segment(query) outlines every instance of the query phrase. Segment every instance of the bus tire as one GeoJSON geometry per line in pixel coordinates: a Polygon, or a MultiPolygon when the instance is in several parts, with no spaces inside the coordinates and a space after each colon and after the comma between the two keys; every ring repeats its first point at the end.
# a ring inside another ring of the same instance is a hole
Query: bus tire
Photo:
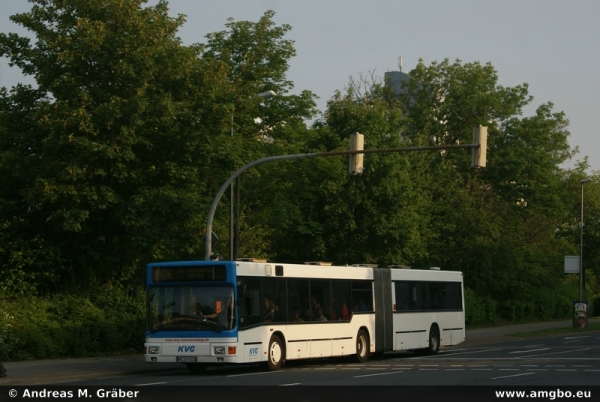
{"type": "Polygon", "coordinates": [[[199,363],[186,363],[186,366],[190,372],[195,373],[201,373],[205,372],[207,368],[207,364],[199,363]]]}
{"type": "Polygon", "coordinates": [[[370,356],[369,347],[369,337],[367,331],[360,329],[357,335],[356,342],[356,357],[359,363],[364,363],[368,361],[370,356]]]}
{"type": "Polygon", "coordinates": [[[440,348],[440,336],[438,327],[434,325],[434,326],[431,327],[429,337],[429,345],[427,349],[426,348],[426,353],[429,355],[434,355],[438,353],[440,348]]]}
{"type": "Polygon", "coordinates": [[[276,371],[281,369],[284,361],[285,351],[284,347],[280,338],[278,335],[273,335],[270,340],[268,349],[267,358],[267,366],[268,370],[272,371],[276,371]]]}

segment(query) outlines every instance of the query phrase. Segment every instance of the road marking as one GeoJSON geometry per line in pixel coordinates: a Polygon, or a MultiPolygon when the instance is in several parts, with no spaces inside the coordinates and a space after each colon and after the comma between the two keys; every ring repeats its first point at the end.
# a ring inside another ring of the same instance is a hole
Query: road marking
{"type": "Polygon", "coordinates": [[[398,370],[400,371],[396,371],[381,373],[371,374],[354,376],[354,378],[358,378],[376,376],[386,375],[400,373],[404,372],[402,371],[398,370]]]}
{"type": "Polygon", "coordinates": [[[261,372],[247,373],[241,374],[227,375],[227,377],[238,377],[245,376],[260,375],[264,375],[283,372],[284,371],[270,371],[266,372],[261,372]]]}
{"type": "Polygon", "coordinates": [[[166,380],[165,382],[146,383],[144,384],[136,384],[133,386],[147,386],[154,385],[167,384],[166,380]]]}
{"type": "Polygon", "coordinates": [[[536,374],[533,372],[528,372],[530,373],[525,373],[512,375],[508,376],[503,376],[499,377],[491,378],[493,380],[505,378],[509,378],[523,376],[527,375],[536,374]]]}
{"type": "Polygon", "coordinates": [[[303,383],[291,383],[287,384],[280,384],[280,386],[291,386],[300,385],[303,383]]]}
{"type": "MultiPolygon", "coordinates": [[[[482,353],[494,351],[500,351],[504,349],[488,349],[490,350],[473,351],[458,353],[446,353],[444,357],[448,356],[452,356],[465,354],[482,353]]],[[[409,358],[412,359],[418,359],[418,357],[413,357],[415,358],[409,358]]]]}
{"type": "Polygon", "coordinates": [[[539,349],[527,350],[517,351],[509,352],[509,354],[526,353],[535,352],[540,351],[549,350],[552,348],[543,348],[539,349]]]}
{"type": "Polygon", "coordinates": [[[591,350],[591,348],[588,348],[584,349],[580,349],[571,351],[567,351],[557,352],[547,353],[536,355],[520,356],[514,358],[516,359],[520,359],[530,357],[537,357],[551,355],[559,354],[572,353],[591,350]]]}

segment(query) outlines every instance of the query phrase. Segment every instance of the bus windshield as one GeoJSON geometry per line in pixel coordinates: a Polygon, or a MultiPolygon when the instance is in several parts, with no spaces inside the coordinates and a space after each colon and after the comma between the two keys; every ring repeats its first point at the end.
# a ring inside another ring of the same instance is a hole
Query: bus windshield
{"type": "Polygon", "coordinates": [[[164,330],[187,331],[219,331],[234,328],[236,324],[234,310],[234,297],[233,288],[229,286],[208,286],[164,287],[153,287],[148,290],[148,316],[147,329],[152,332],[164,330]]]}

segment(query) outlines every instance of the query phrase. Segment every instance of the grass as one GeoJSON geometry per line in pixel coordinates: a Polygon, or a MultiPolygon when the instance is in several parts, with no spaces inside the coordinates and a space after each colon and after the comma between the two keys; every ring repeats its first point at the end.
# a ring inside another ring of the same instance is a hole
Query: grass
{"type": "Polygon", "coordinates": [[[505,336],[522,337],[529,337],[549,335],[568,334],[580,334],[600,330],[600,323],[592,323],[594,324],[589,324],[587,328],[583,329],[577,328],[571,327],[573,326],[568,327],[556,328],[532,331],[509,334],[505,336]]]}

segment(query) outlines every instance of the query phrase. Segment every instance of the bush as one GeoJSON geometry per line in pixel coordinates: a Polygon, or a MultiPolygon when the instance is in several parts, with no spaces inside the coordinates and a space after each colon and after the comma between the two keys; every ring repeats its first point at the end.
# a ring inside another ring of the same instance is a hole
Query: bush
{"type": "Polygon", "coordinates": [[[92,298],[70,295],[65,295],[50,297],[34,297],[12,302],[0,300],[0,360],[22,360],[89,356],[140,352],[144,346],[145,299],[142,291],[134,299],[121,289],[104,289],[92,298]]]}
{"type": "Polygon", "coordinates": [[[497,319],[496,310],[496,302],[488,296],[480,297],[472,290],[468,288],[465,288],[465,317],[466,325],[470,327],[494,323],[497,319]]]}

